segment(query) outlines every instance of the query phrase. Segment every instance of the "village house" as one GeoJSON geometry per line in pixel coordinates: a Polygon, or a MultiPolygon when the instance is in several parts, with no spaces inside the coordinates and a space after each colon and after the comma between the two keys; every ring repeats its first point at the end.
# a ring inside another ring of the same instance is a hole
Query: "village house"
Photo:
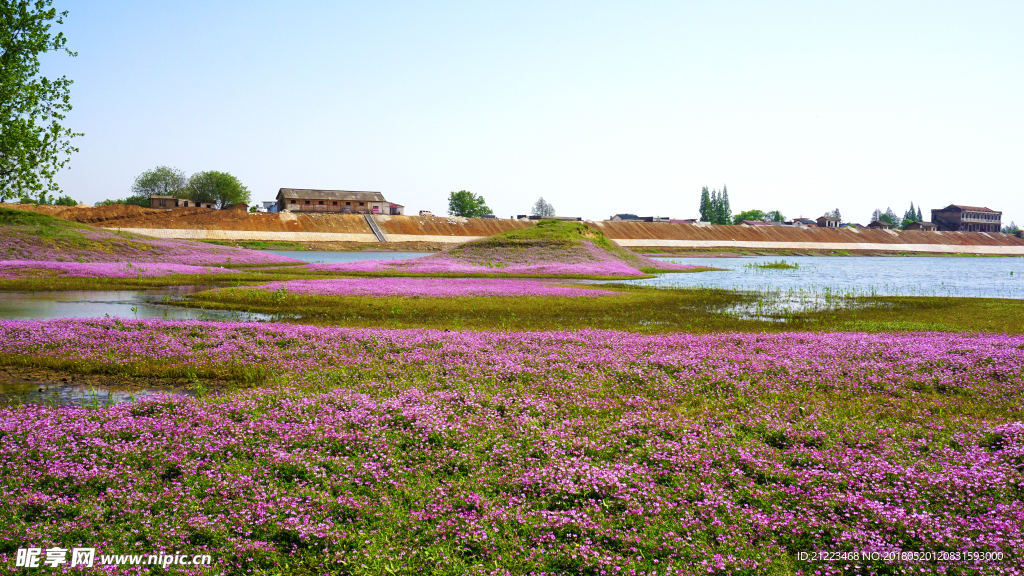
{"type": "Polygon", "coordinates": [[[938,231],[938,226],[931,222],[911,222],[904,226],[902,230],[909,231],[938,231]]]}
{"type": "Polygon", "coordinates": [[[1001,212],[984,207],[977,207],[951,204],[945,208],[939,209],[932,209],[931,221],[936,224],[940,231],[1001,232],[1001,212]]]}
{"type": "Polygon", "coordinates": [[[402,215],[404,211],[404,206],[387,201],[380,192],[280,188],[277,198],[277,211],[334,213],[402,215]]]}
{"type": "Polygon", "coordinates": [[[636,215],[636,214],[625,213],[621,214],[616,214],[609,218],[608,221],[621,222],[670,222],[672,218],[666,217],[654,216],[642,217],[636,215]]]}
{"type": "Polygon", "coordinates": [[[839,218],[828,216],[823,215],[816,220],[817,227],[828,228],[839,228],[841,222],[839,218]]]}
{"type": "Polygon", "coordinates": [[[172,195],[149,195],[150,208],[165,209],[170,209],[180,207],[197,207],[213,209],[215,207],[213,202],[198,202],[193,200],[182,198],[178,198],[172,195]]]}
{"type": "Polygon", "coordinates": [[[874,220],[867,225],[867,228],[872,229],[889,229],[893,227],[893,224],[885,221],[878,220],[874,220]]]}

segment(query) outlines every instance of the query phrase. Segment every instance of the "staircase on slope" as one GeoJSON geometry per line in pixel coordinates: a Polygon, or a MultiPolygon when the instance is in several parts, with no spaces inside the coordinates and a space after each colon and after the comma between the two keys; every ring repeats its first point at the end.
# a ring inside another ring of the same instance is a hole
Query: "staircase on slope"
{"type": "Polygon", "coordinates": [[[379,242],[385,243],[388,242],[386,235],[383,233],[377,224],[372,215],[368,214],[364,214],[364,217],[373,232],[377,238],[379,242]]]}

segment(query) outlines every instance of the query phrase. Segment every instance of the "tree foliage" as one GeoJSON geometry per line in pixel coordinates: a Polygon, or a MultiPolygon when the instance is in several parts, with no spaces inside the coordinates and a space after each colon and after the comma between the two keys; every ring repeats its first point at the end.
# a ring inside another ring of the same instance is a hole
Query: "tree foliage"
{"type": "Polygon", "coordinates": [[[838,208],[824,213],[824,216],[828,217],[837,218],[842,224],[842,217],[839,209],[838,208]]]}
{"type": "Polygon", "coordinates": [[[250,191],[234,176],[225,172],[208,171],[195,173],[188,180],[186,188],[186,197],[197,202],[213,202],[218,209],[235,204],[248,204],[250,200],[250,191]]]}
{"type": "Polygon", "coordinates": [[[53,24],[62,24],[67,12],[57,12],[51,5],[53,0],[4,0],[0,5],[0,198],[19,197],[30,193],[59,192],[60,188],[53,180],[56,173],[68,163],[71,154],[79,150],[71,144],[71,139],[82,135],[60,125],[71,108],[69,95],[72,81],[63,76],[53,80],[40,75],[40,55],[50,52],[62,51],[71,56],[77,55],[65,47],[66,39],[62,32],[52,33],[53,24]]]}
{"type": "Polygon", "coordinates": [[[450,192],[448,213],[449,215],[470,218],[480,217],[486,215],[492,214],[491,209],[487,207],[485,200],[481,195],[476,195],[466,190],[462,190],[457,192],[450,192]]]}
{"type": "Polygon", "coordinates": [[[543,197],[540,197],[533,207],[531,214],[543,218],[552,218],[556,215],[554,207],[549,203],[545,201],[543,197]]]}
{"type": "Polygon", "coordinates": [[[766,221],[771,222],[784,222],[787,218],[778,210],[772,210],[765,214],[766,221]]]}
{"type": "Polygon", "coordinates": [[[699,212],[701,222],[711,222],[713,218],[713,208],[712,206],[710,192],[707,186],[703,186],[701,194],[699,212]]]}
{"type": "Polygon", "coordinates": [[[713,190],[709,191],[706,186],[702,189],[700,205],[700,220],[704,222],[709,222],[713,224],[732,224],[733,220],[729,201],[727,188],[724,185],[721,191],[713,190]]]}
{"type": "Polygon", "coordinates": [[[733,223],[738,224],[743,221],[768,221],[766,218],[767,214],[761,210],[756,209],[740,212],[733,217],[733,223]]]}
{"type": "Polygon", "coordinates": [[[147,206],[149,195],[174,195],[183,193],[190,180],[184,172],[176,168],[165,166],[158,166],[139,175],[133,184],[131,190],[133,196],[140,196],[147,199],[147,206]]]}

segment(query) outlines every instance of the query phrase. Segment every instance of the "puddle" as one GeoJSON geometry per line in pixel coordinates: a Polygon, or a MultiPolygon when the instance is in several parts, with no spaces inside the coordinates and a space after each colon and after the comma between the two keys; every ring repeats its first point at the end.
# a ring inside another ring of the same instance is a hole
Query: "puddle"
{"type": "Polygon", "coordinates": [[[34,370],[20,371],[16,369],[0,369],[0,406],[14,406],[28,404],[51,406],[72,406],[97,407],[137,401],[144,398],[160,394],[167,394],[183,396],[194,396],[195,392],[184,386],[154,386],[142,384],[138,386],[114,383],[111,379],[97,376],[65,375],[34,370]]]}

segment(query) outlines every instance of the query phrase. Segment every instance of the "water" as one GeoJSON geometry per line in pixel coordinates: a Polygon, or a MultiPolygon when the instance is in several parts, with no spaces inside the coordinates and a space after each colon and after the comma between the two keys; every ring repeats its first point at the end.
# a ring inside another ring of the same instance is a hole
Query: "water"
{"type": "Polygon", "coordinates": [[[694,258],[674,257],[658,258],[671,262],[725,268],[727,272],[683,273],[660,274],[656,278],[617,282],[650,286],[723,288],[757,292],[796,295],[864,296],[947,296],[1024,299],[1024,258],[1016,257],[839,257],[819,256],[797,257],[762,256],[749,258],[694,258]],[[750,264],[780,261],[797,264],[799,268],[787,270],[750,268],[750,264]]]}
{"type": "Polygon", "coordinates": [[[191,285],[148,290],[0,292],[0,319],[29,320],[45,320],[59,318],[99,318],[107,316],[128,319],[201,320],[266,321],[275,319],[274,315],[184,308],[171,305],[185,295],[221,286],[213,285],[191,285]]]}
{"type": "Polygon", "coordinates": [[[0,378],[0,406],[14,406],[22,404],[33,404],[51,406],[106,406],[126,402],[132,402],[158,394],[184,395],[193,396],[193,391],[183,388],[143,386],[133,387],[93,384],[86,376],[77,376],[61,379],[66,381],[55,380],[51,377],[32,377],[34,376],[3,374],[0,378]]]}
{"type": "Polygon", "coordinates": [[[367,260],[391,260],[412,259],[428,255],[431,253],[413,252],[354,252],[332,251],[267,251],[267,252],[308,262],[325,263],[340,263],[367,260]]]}

